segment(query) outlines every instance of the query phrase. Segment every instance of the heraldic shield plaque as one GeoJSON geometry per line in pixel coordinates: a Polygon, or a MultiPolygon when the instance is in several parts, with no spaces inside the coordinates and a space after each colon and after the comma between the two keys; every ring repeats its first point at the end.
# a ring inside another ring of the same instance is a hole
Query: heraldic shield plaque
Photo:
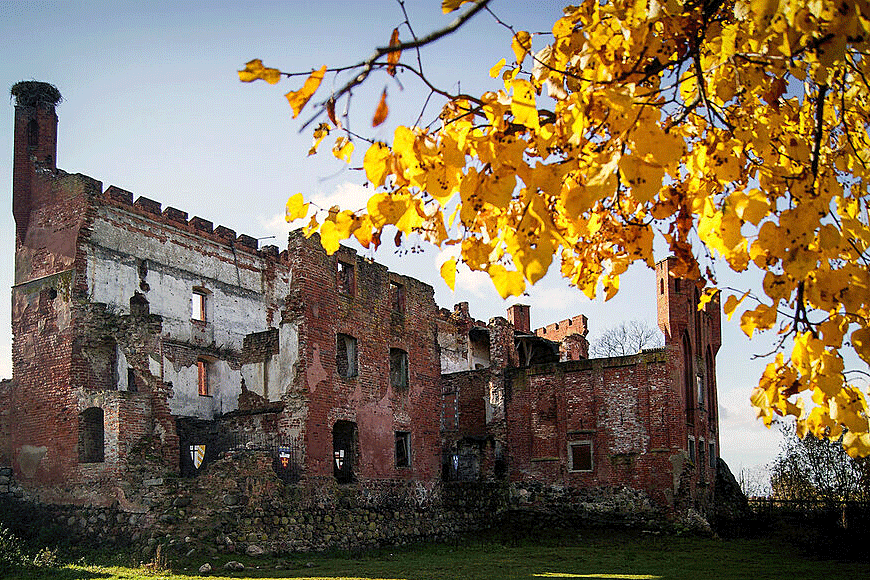
{"type": "Polygon", "coordinates": [[[197,471],[201,466],[205,457],[205,452],[206,446],[202,444],[189,445],[190,454],[194,467],[197,471]]]}

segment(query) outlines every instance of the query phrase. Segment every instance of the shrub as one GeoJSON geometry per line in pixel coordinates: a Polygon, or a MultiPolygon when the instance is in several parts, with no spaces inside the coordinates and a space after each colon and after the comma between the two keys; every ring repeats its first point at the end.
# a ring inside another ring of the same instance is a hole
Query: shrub
{"type": "Polygon", "coordinates": [[[0,572],[25,567],[28,562],[20,539],[13,534],[4,526],[0,525],[0,572]]]}

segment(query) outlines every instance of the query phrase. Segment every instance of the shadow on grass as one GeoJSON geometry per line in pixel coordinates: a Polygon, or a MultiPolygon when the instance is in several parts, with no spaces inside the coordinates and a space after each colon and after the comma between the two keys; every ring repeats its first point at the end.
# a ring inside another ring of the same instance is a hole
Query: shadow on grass
{"type": "Polygon", "coordinates": [[[13,578],[23,580],[87,580],[116,577],[111,573],[99,571],[92,571],[80,568],[64,567],[41,567],[39,568],[31,568],[0,571],[0,578],[13,578]]]}

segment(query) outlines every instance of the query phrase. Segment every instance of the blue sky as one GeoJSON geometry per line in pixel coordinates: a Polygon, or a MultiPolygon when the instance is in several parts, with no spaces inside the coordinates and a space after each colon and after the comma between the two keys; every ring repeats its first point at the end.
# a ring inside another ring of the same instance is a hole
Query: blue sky
{"type": "MultiPolygon", "coordinates": [[[[308,71],[317,67],[354,64],[370,55],[374,47],[387,43],[393,28],[404,20],[396,1],[176,2],[49,2],[0,0],[0,88],[5,91],[20,79],[54,83],[65,97],[58,109],[59,123],[58,167],[114,185],[257,238],[277,236],[260,242],[284,246],[283,203],[296,191],[325,206],[361,207],[368,192],[361,172],[362,142],[350,167],[334,159],[325,145],[323,154],[306,157],[312,135],[298,132],[307,110],[296,121],[282,93],[300,87],[302,79],[285,81],[275,86],[239,83],[236,71],[253,58],[286,71],[308,71]]],[[[460,273],[455,294],[438,277],[438,250],[401,255],[387,242],[373,257],[394,270],[432,283],[441,307],[468,300],[473,316],[485,320],[503,313],[514,301],[529,304],[534,328],[583,313],[590,319],[590,337],[624,320],[640,319],[655,325],[654,273],[640,266],[623,277],[620,293],[610,302],[589,301],[552,272],[524,297],[502,302],[485,276],[460,273]]],[[[751,360],[752,353],[769,351],[770,340],[748,342],[735,322],[723,322],[723,346],[718,357],[721,453],[734,472],[769,461],[775,454],[780,436],[757,423],[747,398],[763,368],[763,361],[751,360]]],[[[480,14],[466,27],[423,51],[424,70],[437,85],[472,93],[500,88],[486,73],[502,56],[511,60],[510,33],[487,14],[480,14]]],[[[10,294],[13,273],[14,227],[11,210],[11,188],[13,104],[10,98],[0,119],[0,174],[6,176],[0,203],[0,312],[0,377],[11,377],[10,294]]],[[[378,94],[387,87],[391,115],[374,135],[388,140],[396,124],[412,124],[418,116],[426,94],[410,75],[399,75],[400,84],[377,73],[353,97],[351,128],[367,134],[378,94]]],[[[513,2],[494,0],[491,8],[503,21],[532,32],[547,31],[561,14],[562,1],[513,2]]],[[[446,25],[454,15],[442,15],[439,0],[405,0],[413,28],[419,36],[446,25]]],[[[747,280],[728,279],[724,265],[718,273],[727,284],[746,289],[747,280]]],[[[321,91],[342,85],[345,79],[326,76],[321,91]]],[[[427,107],[424,119],[431,120],[441,106],[436,103],[427,107]]],[[[403,40],[409,37],[406,27],[399,29],[403,40]]]]}

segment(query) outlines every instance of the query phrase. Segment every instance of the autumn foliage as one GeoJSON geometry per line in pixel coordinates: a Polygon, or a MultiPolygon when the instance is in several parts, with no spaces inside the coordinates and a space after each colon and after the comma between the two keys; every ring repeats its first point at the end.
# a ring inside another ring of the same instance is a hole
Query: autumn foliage
{"type": "MultiPolygon", "coordinates": [[[[737,311],[743,332],[777,331],[783,339],[750,399],[767,425],[777,416],[794,415],[799,432],[841,441],[851,456],[870,454],[867,399],[849,378],[866,373],[870,357],[870,237],[868,218],[870,87],[870,2],[817,0],[619,0],[604,2],[594,0],[567,7],[548,35],[517,31],[504,43],[508,57],[492,67],[493,90],[477,96],[447,94],[437,127],[397,127],[391,143],[371,143],[362,156],[365,173],[374,190],[363,213],[332,208],[324,219],[313,218],[307,232],[318,231],[326,251],[335,252],[341,239],[355,237],[365,248],[378,243],[386,226],[417,235],[437,246],[459,246],[462,267],[487,272],[501,296],[518,295],[541,278],[555,262],[564,277],[591,298],[601,290],[608,299],[618,291],[620,277],[634,261],[653,265],[653,240],[659,236],[678,260],[676,275],[696,281],[708,301],[718,286],[710,264],[718,257],[736,272],[763,271],[763,287],[728,294],[723,306],[729,320],[737,311]]],[[[350,161],[354,143],[335,117],[335,104],[348,90],[331,95],[322,105],[331,119],[315,128],[315,146],[333,131],[338,135],[332,150],[336,156],[350,161]]],[[[412,46],[395,38],[361,66],[361,83],[372,70],[415,70],[397,56],[412,46]]],[[[315,91],[326,69],[319,69],[289,97],[295,117],[315,91]]],[[[279,72],[253,60],[239,77],[273,82],[279,72]]],[[[287,219],[307,216],[308,206],[296,195],[287,202],[287,219]]],[[[487,2],[444,1],[444,10],[475,10],[487,2]]],[[[452,259],[440,269],[451,288],[458,263],[452,259]]]]}

